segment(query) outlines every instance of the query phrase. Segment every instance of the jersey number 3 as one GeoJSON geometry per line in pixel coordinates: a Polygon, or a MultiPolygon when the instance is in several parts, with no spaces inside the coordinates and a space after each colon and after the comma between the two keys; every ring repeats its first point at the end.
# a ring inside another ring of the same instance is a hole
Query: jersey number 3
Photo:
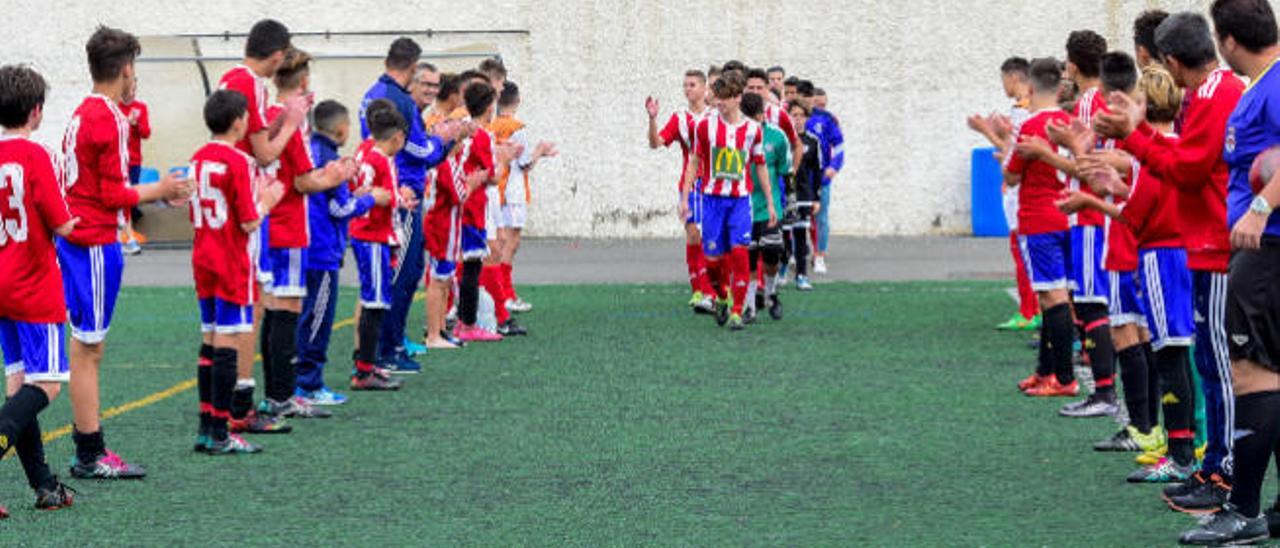
{"type": "Polygon", "coordinates": [[[8,190],[7,207],[16,213],[16,219],[4,214],[0,214],[0,219],[3,219],[3,225],[0,229],[0,246],[6,245],[11,237],[16,242],[25,242],[28,238],[28,222],[26,210],[23,203],[24,193],[24,174],[22,166],[16,163],[10,163],[0,166],[0,195],[4,195],[4,190],[8,190]]]}

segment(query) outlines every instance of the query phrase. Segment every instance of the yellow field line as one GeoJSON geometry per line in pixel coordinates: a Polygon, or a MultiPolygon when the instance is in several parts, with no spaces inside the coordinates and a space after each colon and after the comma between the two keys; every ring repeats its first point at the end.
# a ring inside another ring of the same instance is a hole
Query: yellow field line
{"type": "MultiPolygon", "coordinates": [[[[107,409],[101,413],[101,420],[106,420],[133,411],[150,406],[188,391],[196,387],[197,379],[188,379],[162,390],[133,401],[107,409]]],[[[48,431],[43,434],[43,442],[48,443],[71,434],[73,427],[71,423],[56,429],[48,431]]],[[[354,316],[334,323],[333,329],[336,330],[354,325],[355,320],[354,316]]],[[[420,292],[415,295],[414,303],[425,298],[425,293],[420,292]]],[[[261,361],[261,355],[255,355],[255,362],[261,361]]]]}

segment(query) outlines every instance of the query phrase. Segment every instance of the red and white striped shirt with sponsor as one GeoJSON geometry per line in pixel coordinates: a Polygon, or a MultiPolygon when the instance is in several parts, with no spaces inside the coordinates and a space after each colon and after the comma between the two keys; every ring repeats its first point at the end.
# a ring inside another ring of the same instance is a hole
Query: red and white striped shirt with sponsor
{"type": "Polygon", "coordinates": [[[710,116],[699,122],[694,135],[694,152],[699,156],[700,176],[704,182],[702,192],[707,195],[741,198],[749,197],[753,189],[750,172],[753,165],[765,164],[762,127],[754,121],[744,117],[735,125],[729,124],[723,116],[710,116]]]}
{"type": "Polygon", "coordinates": [[[689,155],[692,151],[692,137],[698,125],[706,116],[711,109],[706,108],[700,113],[694,113],[686,109],[682,111],[673,113],[664,127],[660,130],[659,135],[665,147],[674,143],[679,142],[682,153],[682,170],[681,177],[677,182],[678,186],[683,180],[685,175],[684,171],[687,167],[689,155]]]}

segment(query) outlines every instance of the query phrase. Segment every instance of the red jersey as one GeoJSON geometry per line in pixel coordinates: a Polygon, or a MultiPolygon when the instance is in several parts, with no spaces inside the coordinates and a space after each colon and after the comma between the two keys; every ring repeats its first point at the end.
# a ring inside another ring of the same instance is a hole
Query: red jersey
{"type": "Polygon", "coordinates": [[[459,250],[462,218],[462,205],[468,195],[463,173],[461,155],[453,154],[435,168],[434,185],[433,189],[434,201],[424,217],[425,247],[430,256],[438,260],[457,261],[459,250]]]}
{"type": "Polygon", "coordinates": [[[752,190],[752,166],[765,164],[762,126],[744,116],[737,125],[731,125],[721,116],[707,117],[699,123],[694,136],[694,152],[698,155],[704,194],[726,197],[741,198],[750,197],[752,190]]]}
{"type": "Polygon", "coordinates": [[[191,159],[190,174],[197,185],[189,204],[194,233],[192,262],[198,298],[216,297],[238,305],[250,305],[255,302],[256,256],[258,242],[257,231],[251,234],[243,230],[242,225],[259,219],[253,186],[256,163],[252,157],[228,143],[213,140],[198,150],[191,159]]]}
{"type": "MultiPolygon", "coordinates": [[[[1108,112],[1104,93],[1097,87],[1083,91],[1075,105],[1074,117],[1090,128],[1096,116],[1108,112]]],[[[1105,226],[1105,215],[1092,209],[1085,209],[1069,217],[1070,226],[1105,226]]],[[[1073,177],[1069,182],[1070,188],[1092,196],[1097,196],[1088,185],[1073,177]]],[[[1115,144],[1113,140],[1099,140],[1094,148],[1101,149],[1114,148],[1115,144]]]]}
{"type": "Polygon", "coordinates": [[[1229,70],[1222,69],[1213,73],[1193,92],[1188,93],[1183,112],[1184,120],[1180,137],[1166,137],[1144,123],[1122,142],[1123,148],[1130,152],[1167,185],[1177,190],[1178,216],[1182,223],[1189,269],[1201,271],[1226,272],[1231,251],[1227,221],[1226,202],[1229,168],[1223,158],[1228,120],[1245,90],[1245,84],[1229,70]]]}
{"type": "Polygon", "coordinates": [[[0,287],[4,288],[5,298],[0,299],[0,318],[32,323],[64,323],[67,319],[61,273],[53,241],[53,230],[71,220],[72,216],[62,194],[50,154],[43,146],[21,136],[0,136],[0,287]]]}
{"type": "Polygon", "coordinates": [[[799,138],[798,134],[790,117],[780,106],[766,102],[764,110],[765,119],[769,123],[779,128],[786,136],[788,141],[793,146],[798,142],[799,138]]]}
{"type": "MultiPolygon", "coordinates": [[[[309,144],[310,140],[309,127],[305,124],[292,135],[278,159],[263,169],[267,175],[280,181],[285,189],[281,201],[274,207],[269,215],[269,248],[307,248],[310,244],[308,213],[308,199],[297,190],[296,179],[314,170],[309,144]]],[[[268,109],[267,116],[268,124],[284,112],[283,105],[275,104],[268,109]]]]}
{"type": "MultiPolygon", "coordinates": [[[[477,171],[487,169],[492,177],[494,173],[493,136],[487,131],[482,128],[476,130],[475,134],[464,143],[462,154],[463,162],[462,168],[464,175],[468,176],[477,171]]],[[[486,210],[488,201],[486,192],[478,191],[465,198],[462,220],[463,225],[484,230],[486,227],[486,210]]]]}
{"type": "Polygon", "coordinates": [[[698,124],[705,116],[709,109],[705,108],[702,113],[694,113],[687,110],[673,113],[666,124],[659,132],[659,137],[665,146],[669,147],[673,143],[680,143],[682,155],[682,166],[681,177],[677,182],[677,190],[687,174],[687,166],[692,147],[692,137],[698,124]]]}
{"type": "MultiPolygon", "coordinates": [[[[1138,269],[1138,250],[1137,241],[1129,226],[1108,216],[1104,218],[1105,235],[1106,239],[1104,259],[1104,269],[1113,272],[1131,272],[1138,269]]],[[[1140,170],[1136,161],[1131,171],[1131,180],[1129,184],[1131,188],[1140,170]]],[[[1109,196],[1108,200],[1123,207],[1125,199],[1109,196]]]]}
{"type": "Polygon", "coordinates": [[[393,226],[392,214],[398,203],[397,175],[394,161],[377,148],[374,140],[370,139],[363,142],[358,148],[354,158],[358,166],[356,178],[353,182],[353,191],[357,188],[383,188],[391,194],[391,201],[386,205],[380,206],[376,205],[363,215],[353,219],[350,225],[350,233],[353,239],[368,242],[397,246],[397,240],[393,226]]]}
{"type": "MultiPolygon", "coordinates": [[[[1006,171],[1023,176],[1019,185],[1018,232],[1023,235],[1031,235],[1069,230],[1068,218],[1054,204],[1066,187],[1067,175],[1046,162],[1028,160],[1015,151],[1009,155],[1006,171]]],[[[1045,128],[1049,122],[1065,123],[1070,121],[1070,116],[1057,107],[1036,112],[1021,127],[1017,138],[1019,142],[1035,137],[1049,141],[1045,128]]]]}
{"type": "Polygon", "coordinates": [[[265,78],[260,77],[245,65],[238,65],[224,74],[219,83],[218,89],[237,91],[247,99],[248,123],[247,131],[244,138],[235,145],[246,154],[254,155],[250,142],[249,136],[267,128],[266,107],[268,100],[268,92],[265,78]]]}
{"type": "Polygon", "coordinates": [[[80,246],[106,245],[118,242],[117,232],[122,222],[122,210],[139,204],[138,192],[128,186],[128,123],[113,101],[103,95],[93,94],[86,98],[74,112],[63,139],[63,188],[70,211],[80,220],[68,240],[80,246]]]}
{"type": "Polygon", "coordinates": [[[149,112],[146,103],[141,100],[136,99],[129,104],[119,103],[117,106],[126,120],[130,121],[128,146],[129,166],[142,166],[142,140],[149,139],[151,134],[151,129],[149,121],[149,112]]]}
{"type": "Polygon", "coordinates": [[[1136,176],[1132,177],[1130,194],[1126,203],[1121,206],[1121,215],[1131,228],[1141,249],[1183,247],[1183,240],[1179,226],[1179,210],[1177,201],[1181,199],[1176,189],[1163,183],[1151,170],[1135,163],[1134,170],[1136,176]]]}

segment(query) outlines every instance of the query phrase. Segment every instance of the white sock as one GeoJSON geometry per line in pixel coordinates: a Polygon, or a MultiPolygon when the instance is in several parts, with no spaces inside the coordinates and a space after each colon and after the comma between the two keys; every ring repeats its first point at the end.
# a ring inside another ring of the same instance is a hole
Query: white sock
{"type": "Polygon", "coordinates": [[[749,280],[746,296],[746,301],[745,305],[753,311],[755,311],[755,298],[757,286],[757,282],[755,277],[753,274],[750,282],[749,280]]]}
{"type": "Polygon", "coordinates": [[[772,275],[765,274],[765,293],[766,297],[771,297],[775,295],[776,291],[776,287],[778,276],[776,275],[772,275]]]}

